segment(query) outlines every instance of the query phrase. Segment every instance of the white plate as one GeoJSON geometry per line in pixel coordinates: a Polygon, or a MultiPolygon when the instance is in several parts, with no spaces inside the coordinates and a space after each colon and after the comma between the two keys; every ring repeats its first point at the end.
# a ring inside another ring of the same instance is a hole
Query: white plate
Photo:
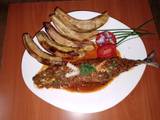
{"type": "MultiPolygon", "coordinates": [[[[36,95],[48,103],[59,108],[69,111],[83,113],[90,113],[102,111],[110,108],[114,106],[124,99],[135,87],[141,78],[142,75],[145,69],[146,65],[140,65],[134,68],[127,72],[125,72],[121,74],[117,77],[107,86],[103,89],[95,92],[87,93],[83,93],[71,92],[63,90],[57,89],[39,89],[33,84],[32,77],[38,72],[42,65],[42,64],[38,63],[34,58],[29,55],[27,51],[25,51],[23,56],[22,63],[22,72],[24,80],[25,83],[30,90],[36,95]]],[[[146,51],[143,43],[141,39],[140,38],[137,38],[130,40],[120,45],[118,48],[122,56],[123,57],[131,59],[144,59],[147,55],[146,56],[146,51]]],[[[115,29],[124,28],[129,28],[124,24],[117,20],[111,17],[109,17],[109,19],[107,23],[99,29],[110,29],[117,28],[115,29]]],[[[99,13],[87,11],[77,11],[69,13],[69,14],[79,19],[88,19],[93,17],[99,15],[99,13]]],[[[35,37],[34,40],[36,39],[35,37]]]]}

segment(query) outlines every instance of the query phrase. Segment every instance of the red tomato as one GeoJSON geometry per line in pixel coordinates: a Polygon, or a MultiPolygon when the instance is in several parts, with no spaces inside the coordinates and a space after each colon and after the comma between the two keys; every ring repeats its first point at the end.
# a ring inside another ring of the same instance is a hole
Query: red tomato
{"type": "Polygon", "coordinates": [[[116,44],[116,39],[115,35],[111,32],[102,32],[98,34],[96,38],[96,44],[99,46],[101,46],[109,44],[116,44]]]}
{"type": "Polygon", "coordinates": [[[97,57],[102,58],[111,58],[117,56],[116,50],[116,46],[113,44],[106,44],[108,45],[104,45],[102,46],[97,48],[97,57]]]}

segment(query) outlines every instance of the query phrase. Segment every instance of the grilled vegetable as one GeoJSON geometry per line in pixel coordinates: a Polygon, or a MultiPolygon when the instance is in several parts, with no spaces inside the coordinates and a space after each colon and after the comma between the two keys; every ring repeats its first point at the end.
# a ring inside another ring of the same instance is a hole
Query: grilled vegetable
{"type": "Polygon", "coordinates": [[[59,33],[64,36],[71,39],[79,41],[83,41],[87,39],[90,39],[95,36],[98,32],[99,31],[94,31],[82,33],[79,33],[66,26],[63,22],[54,15],[53,15],[50,17],[52,21],[56,27],[59,33]]]}
{"type": "Polygon", "coordinates": [[[75,48],[70,47],[62,46],[58,44],[47,35],[44,31],[41,31],[37,33],[36,36],[39,42],[47,51],[55,53],[54,52],[56,51],[54,50],[58,50],[64,52],[70,52],[76,50],[75,48]]]}
{"type": "Polygon", "coordinates": [[[50,24],[52,23],[46,22],[45,21],[44,26],[46,31],[50,37],[54,40],[56,40],[54,41],[61,45],[69,47],[79,47],[75,42],[70,40],[65,37],[64,37],[58,33],[58,31],[50,24]]]}
{"type": "Polygon", "coordinates": [[[80,55],[76,52],[70,52],[68,53],[57,51],[54,52],[55,55],[64,59],[74,59],[72,58],[76,57],[80,55]]]}
{"type": "Polygon", "coordinates": [[[38,61],[43,64],[49,65],[60,64],[62,63],[62,58],[54,56],[51,55],[41,50],[33,41],[31,37],[28,33],[24,33],[26,34],[23,34],[23,39],[25,47],[30,55],[36,59],[38,61]]]}
{"type": "Polygon", "coordinates": [[[69,28],[75,31],[80,32],[87,32],[92,31],[97,29],[103,25],[107,22],[109,16],[108,16],[107,12],[102,13],[102,14],[95,17],[91,19],[85,20],[80,20],[72,17],[66,13],[61,9],[60,8],[56,8],[54,12],[57,17],[69,28]]]}

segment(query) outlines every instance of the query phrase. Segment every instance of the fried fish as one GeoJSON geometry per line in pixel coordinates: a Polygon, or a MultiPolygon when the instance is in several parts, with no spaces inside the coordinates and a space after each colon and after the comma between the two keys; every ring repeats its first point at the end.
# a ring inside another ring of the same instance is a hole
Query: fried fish
{"type": "Polygon", "coordinates": [[[70,65],[72,67],[67,66],[68,63],[63,65],[58,65],[50,66],[46,69],[36,74],[33,78],[33,82],[40,88],[61,88],[65,89],[74,88],[74,91],[80,91],[78,90],[82,87],[86,87],[92,85],[96,86],[103,85],[122,73],[131,69],[132,68],[141,64],[145,64],[153,66],[159,68],[160,66],[159,64],[154,61],[154,57],[155,53],[153,50],[144,60],[134,60],[123,58],[117,57],[105,59],[106,58],[97,59],[93,59],[85,61],[81,61],[70,65]],[[74,73],[75,71],[75,75],[74,73]]]}

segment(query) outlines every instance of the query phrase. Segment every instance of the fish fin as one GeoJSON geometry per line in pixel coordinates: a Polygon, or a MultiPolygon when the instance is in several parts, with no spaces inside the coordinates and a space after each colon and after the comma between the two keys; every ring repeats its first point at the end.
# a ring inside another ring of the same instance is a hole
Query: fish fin
{"type": "Polygon", "coordinates": [[[160,68],[160,64],[155,61],[155,53],[156,55],[155,50],[151,51],[147,56],[148,57],[143,60],[147,65],[148,65],[158,68],[160,68]]]}

